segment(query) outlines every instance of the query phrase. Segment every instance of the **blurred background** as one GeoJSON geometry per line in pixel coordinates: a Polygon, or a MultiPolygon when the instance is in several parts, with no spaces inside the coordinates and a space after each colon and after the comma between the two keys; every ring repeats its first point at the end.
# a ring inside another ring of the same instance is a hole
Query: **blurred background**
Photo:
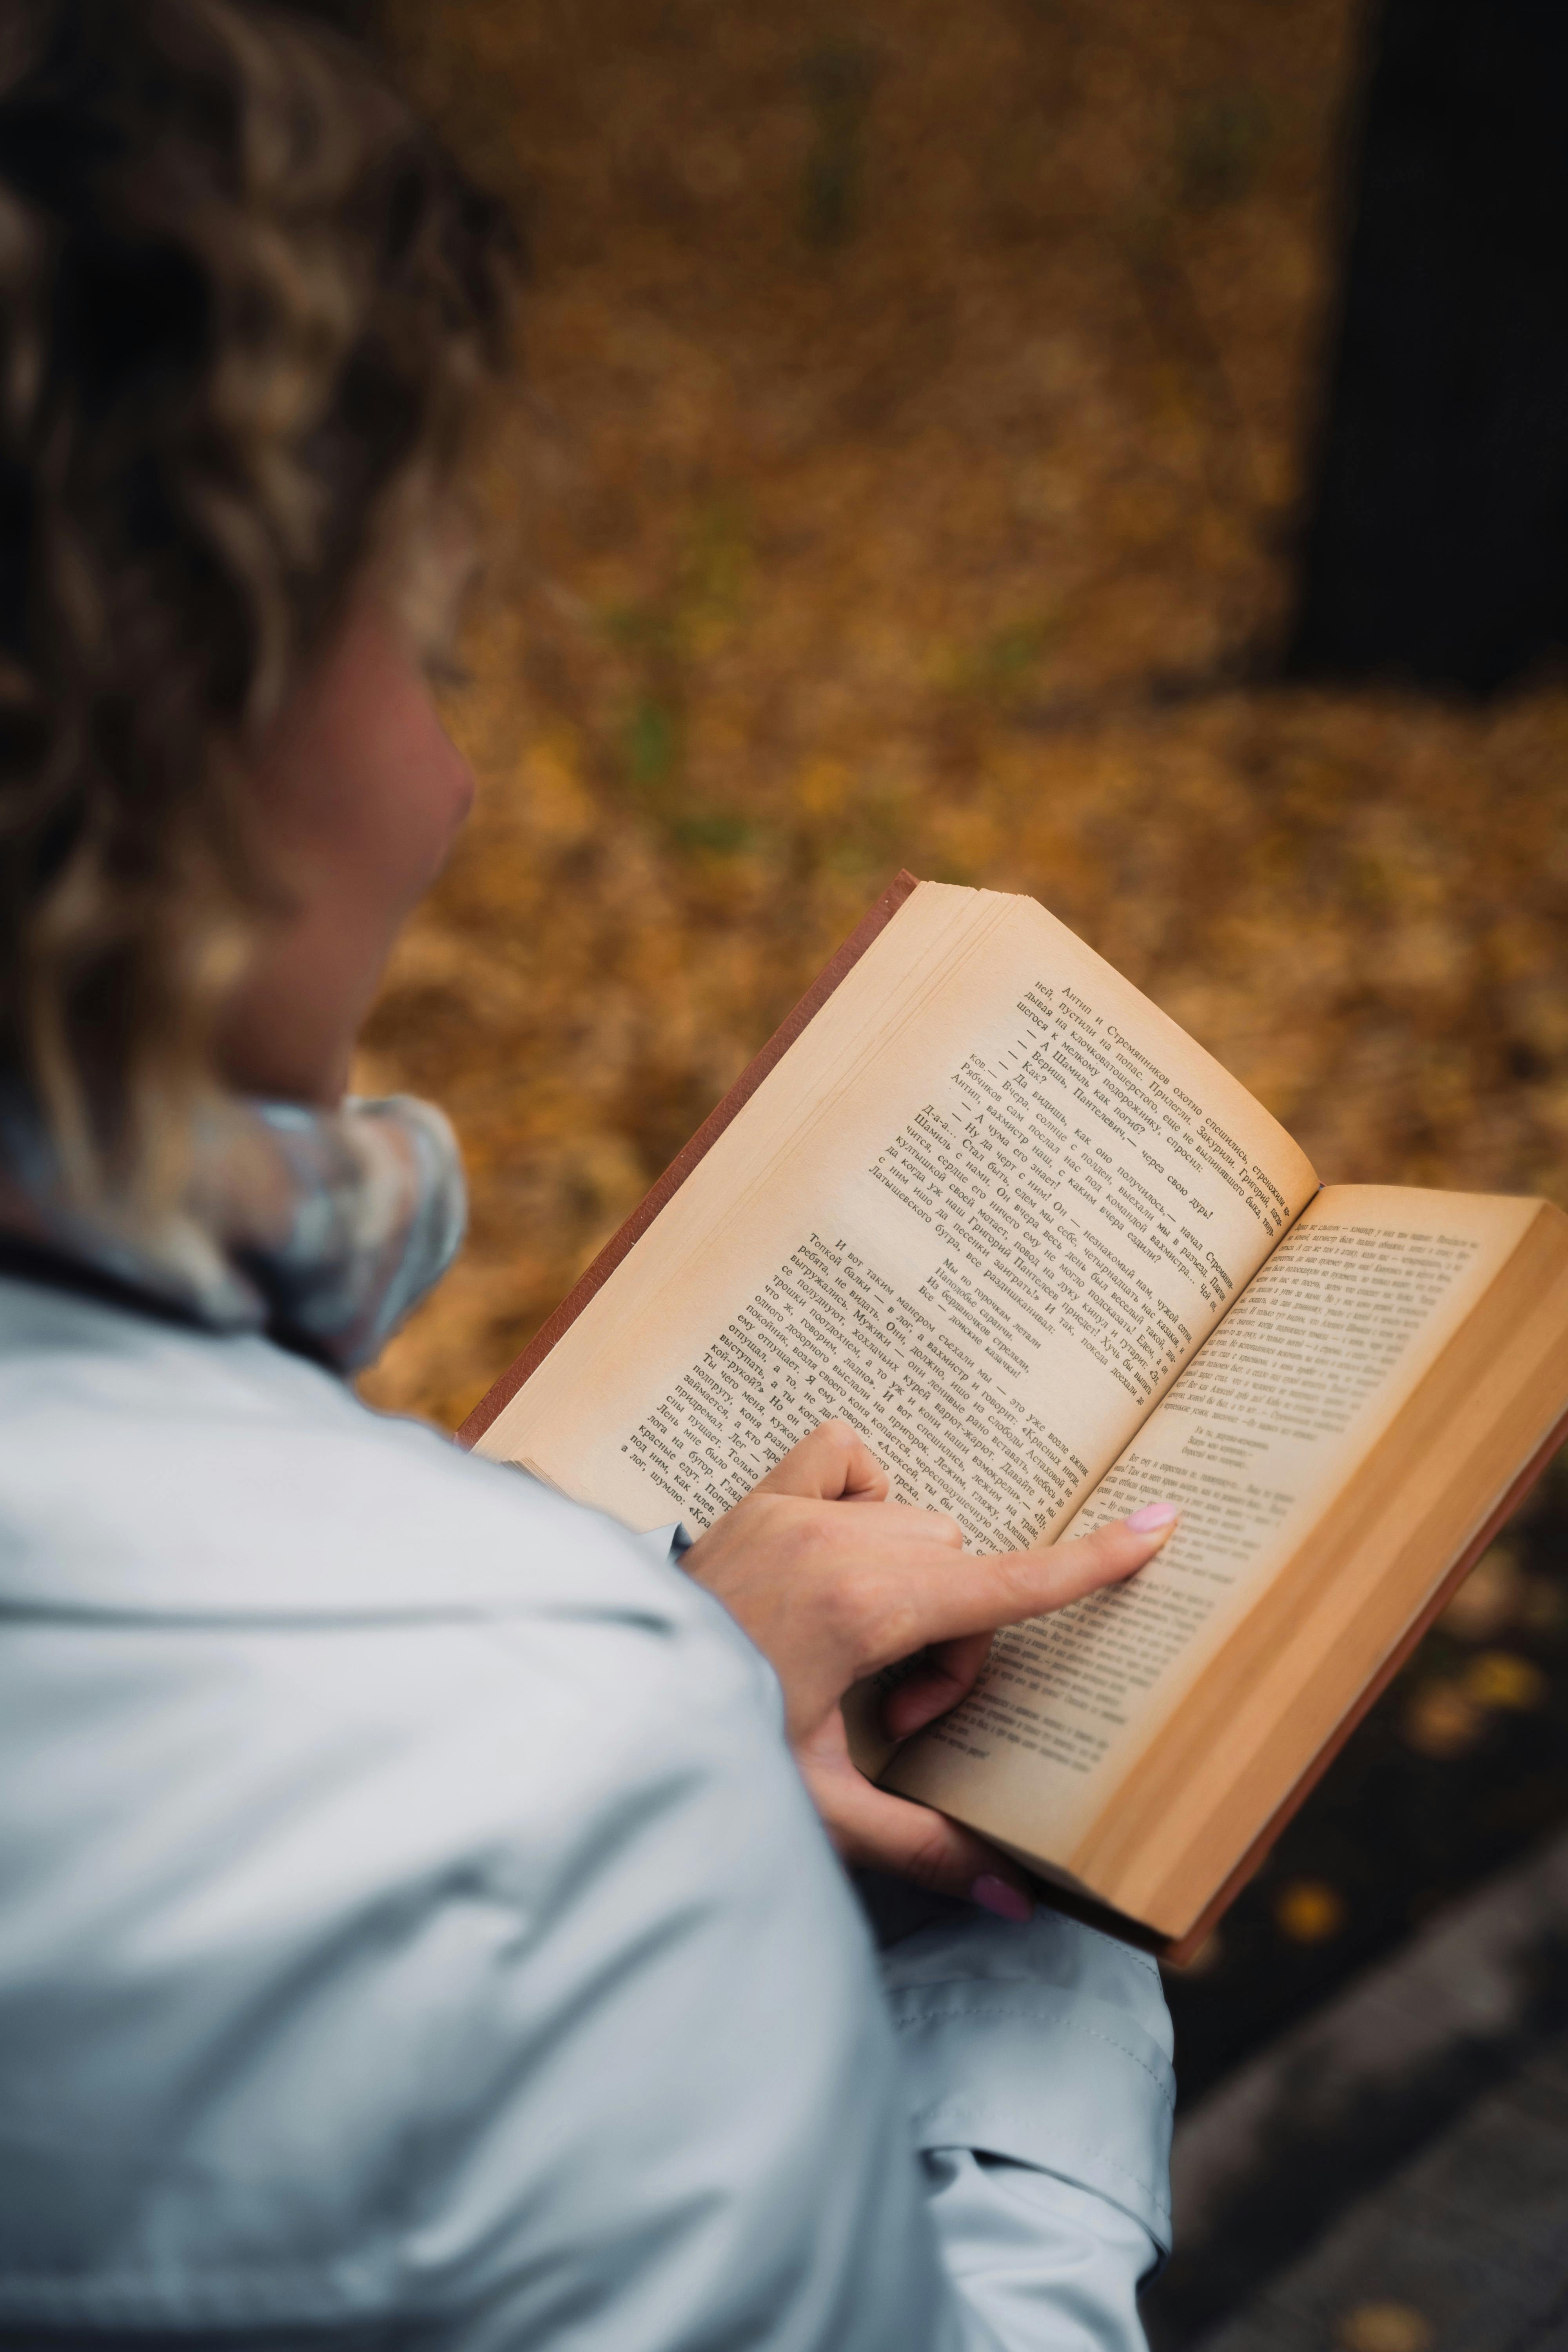
{"type": "MultiPolygon", "coordinates": [[[[449,715],[480,776],[478,813],[452,868],[401,949],[369,1032],[360,1083],[436,1095],[458,1121],[474,1186],[473,1235],[460,1267],[364,1385],[375,1402],[455,1425],[532,1332],[896,869],[1037,896],[1207,1045],[1290,1128],[1327,1178],[1568,1194],[1568,693],[1559,664],[1568,628],[1568,19],[1522,0],[388,0],[374,30],[463,155],[517,203],[532,252],[522,372],[482,478],[488,564],[449,715]]],[[[1363,1730],[1213,1944],[1172,1986],[1184,2109],[1195,2114],[1262,2055],[1568,1824],[1568,1486],[1548,1483],[1363,1730]]],[[[1459,2108],[1458,2092],[1397,2126],[1282,2161],[1268,2197],[1189,2241],[1151,2306],[1157,2342],[1195,2343],[1459,2108]]],[[[1298,2339],[1384,2352],[1483,2339],[1376,2281],[1298,2339]]],[[[1564,1971],[1535,1957],[1527,2009],[1545,2032],[1564,1971]]]]}

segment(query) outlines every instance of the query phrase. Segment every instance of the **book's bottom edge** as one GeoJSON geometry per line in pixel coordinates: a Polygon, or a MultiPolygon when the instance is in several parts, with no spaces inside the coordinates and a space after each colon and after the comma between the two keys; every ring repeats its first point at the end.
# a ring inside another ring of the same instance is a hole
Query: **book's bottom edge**
{"type": "Polygon", "coordinates": [[[1178,1964],[1201,1944],[1211,1923],[1207,1913],[1181,1932],[1163,1929],[1119,1909],[1068,1871],[987,1831],[983,1832],[1027,1871],[1037,1900],[1101,1932],[1178,1964]]]}
{"type": "Polygon", "coordinates": [[[1079,1886],[1042,1869],[1037,1861],[1025,1861],[1037,1901],[1102,1933],[1151,1953],[1160,1960],[1180,1966],[1205,1939],[1207,1923],[1201,1921],[1180,1936],[1167,1933],[1117,1909],[1079,1886]]]}

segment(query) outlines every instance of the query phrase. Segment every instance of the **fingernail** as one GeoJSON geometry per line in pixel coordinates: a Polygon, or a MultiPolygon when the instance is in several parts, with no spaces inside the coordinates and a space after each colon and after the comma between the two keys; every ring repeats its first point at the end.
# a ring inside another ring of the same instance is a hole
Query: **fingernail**
{"type": "Polygon", "coordinates": [[[1180,1515],[1180,1506],[1167,1500],[1155,1502],[1142,1507],[1126,1517],[1123,1523],[1129,1530],[1138,1533],[1152,1532],[1171,1525],[1180,1515]]]}
{"type": "Polygon", "coordinates": [[[1032,1917],[1034,1906],[1022,1891],[994,1874],[982,1874],[973,1883],[969,1891],[972,1901],[980,1907],[1002,1918],[1021,1925],[1032,1917]]]}

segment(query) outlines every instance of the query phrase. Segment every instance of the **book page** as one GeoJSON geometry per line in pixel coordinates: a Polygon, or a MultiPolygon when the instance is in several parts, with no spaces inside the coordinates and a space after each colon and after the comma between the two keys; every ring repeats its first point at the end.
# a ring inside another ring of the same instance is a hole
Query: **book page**
{"type": "Polygon", "coordinates": [[[903,1499],[952,1511],[975,1546],[1011,1549],[1047,1538],[1071,1514],[1316,1187],[1305,1158],[1235,1081],[1108,966],[1032,901],[921,884],[479,1444],[635,1524],[710,1524],[824,1417],[845,1416],[867,1437],[903,1499]]]}
{"type": "Polygon", "coordinates": [[[1158,1497],[1178,1501],[1184,1513],[1175,1537],[1137,1579],[999,1635],[981,1684],[958,1710],[911,1743],[885,1777],[894,1786],[1027,1843],[1047,1833],[1052,1854],[1064,1853],[1248,1607],[1264,1591],[1476,1303],[1534,1213],[1534,1202],[1384,1188],[1336,1187],[1320,1193],[1094,1491],[1065,1533],[1080,1535],[1158,1497]]]}

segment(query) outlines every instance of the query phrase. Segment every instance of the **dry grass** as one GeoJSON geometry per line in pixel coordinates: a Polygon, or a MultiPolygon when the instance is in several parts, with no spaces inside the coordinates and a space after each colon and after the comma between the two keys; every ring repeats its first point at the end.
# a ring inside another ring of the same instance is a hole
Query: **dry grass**
{"type": "Polygon", "coordinates": [[[1318,363],[1352,18],[1342,0],[866,1],[856,9],[738,9],[702,0],[404,0],[408,72],[470,156],[527,202],[535,248],[526,373],[487,474],[492,563],[453,719],[481,774],[479,812],[455,866],[401,950],[367,1039],[365,1078],[435,1094],[454,1112],[471,1161],[475,1226],[465,1262],[365,1383],[375,1400],[455,1422],[527,1337],[896,867],[1037,895],[1193,1030],[1290,1125],[1326,1175],[1568,1192],[1568,995],[1559,951],[1568,887],[1568,697],[1548,687],[1489,712],[1248,684],[1278,637],[1318,363]]]}

